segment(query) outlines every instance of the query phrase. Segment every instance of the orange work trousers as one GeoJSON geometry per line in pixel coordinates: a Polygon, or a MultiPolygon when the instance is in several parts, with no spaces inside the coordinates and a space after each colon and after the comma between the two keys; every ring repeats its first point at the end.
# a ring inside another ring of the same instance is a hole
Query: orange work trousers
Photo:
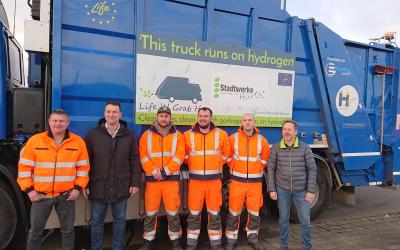
{"type": "Polygon", "coordinates": [[[189,180],[188,206],[190,210],[187,221],[188,222],[187,239],[187,244],[192,246],[197,244],[201,226],[201,212],[205,200],[208,214],[208,233],[211,246],[221,245],[222,232],[221,227],[220,208],[222,204],[222,196],[221,191],[222,185],[220,179],[215,180],[189,180]]]}
{"type": "Polygon", "coordinates": [[[155,239],[156,230],[157,226],[157,214],[162,200],[165,210],[167,214],[168,226],[168,234],[171,240],[175,240],[181,238],[181,230],[179,214],[180,201],[179,190],[179,181],[166,181],[150,182],[146,182],[145,197],[145,204],[146,216],[144,222],[144,232],[143,236],[145,240],[151,241],[155,239]]]}
{"type": "Polygon", "coordinates": [[[262,182],[252,183],[248,183],[232,180],[230,184],[229,195],[229,213],[227,221],[227,227],[226,232],[227,241],[234,244],[237,240],[240,222],[240,217],[243,207],[245,201],[248,212],[248,215],[246,227],[247,237],[249,242],[254,242],[258,240],[258,233],[259,229],[260,221],[259,211],[263,204],[262,186],[262,182]]]}

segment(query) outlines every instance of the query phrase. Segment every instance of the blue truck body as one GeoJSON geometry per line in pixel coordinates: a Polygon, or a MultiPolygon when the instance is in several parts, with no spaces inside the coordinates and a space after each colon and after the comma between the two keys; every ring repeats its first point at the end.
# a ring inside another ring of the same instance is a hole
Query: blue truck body
{"type": "MultiPolygon", "coordinates": [[[[324,25],[312,19],[303,20],[286,12],[285,0],[108,0],[52,0],[51,53],[45,55],[31,54],[27,87],[32,88],[43,88],[44,107],[40,111],[46,113],[57,108],[64,108],[70,115],[72,131],[84,137],[103,115],[104,104],[111,99],[121,102],[123,116],[138,138],[149,126],[135,123],[138,34],[146,33],[219,44],[272,50],[295,55],[294,100],[280,100],[293,103],[292,118],[299,123],[298,135],[301,140],[311,145],[320,170],[324,173],[329,185],[324,190],[328,193],[334,188],[400,183],[400,109],[399,88],[400,50],[391,44],[365,44],[346,40],[324,25]],[[394,71],[389,74],[378,74],[375,70],[378,64],[394,71]],[[42,67],[47,61],[47,68],[42,67]]],[[[31,135],[24,133],[19,133],[12,129],[15,125],[10,111],[16,108],[12,96],[13,90],[24,85],[22,66],[22,52],[2,22],[0,26],[3,32],[0,41],[0,194],[15,198],[15,208],[19,211],[19,225],[26,229],[29,208],[16,183],[18,154],[23,138],[31,135]],[[13,42],[20,58],[11,55],[9,45],[13,42]],[[20,77],[13,80],[14,71],[19,68],[20,77]]],[[[259,129],[271,144],[279,141],[281,134],[280,127],[263,127],[259,129]]],[[[237,127],[223,127],[230,135],[236,131],[237,127]]],[[[177,126],[180,131],[188,130],[189,126],[177,126]]]]}
{"type": "MultiPolygon", "coordinates": [[[[89,3],[88,7],[76,0],[53,2],[52,108],[65,108],[71,115],[71,129],[84,137],[90,127],[94,127],[102,112],[104,103],[111,98],[122,102],[123,115],[138,136],[148,127],[134,124],[135,101],[136,57],[137,34],[143,32],[209,42],[259,48],[265,48],[294,53],[296,57],[296,68],[293,104],[293,119],[299,122],[299,137],[317,150],[323,150],[330,154],[343,184],[353,186],[383,182],[384,172],[383,156],[379,153],[382,95],[381,81],[382,75],[374,74],[373,67],[377,64],[396,67],[395,75],[386,75],[384,144],[393,148],[395,180],[400,180],[397,174],[400,170],[398,147],[399,142],[396,127],[398,98],[399,68],[398,50],[380,45],[368,45],[345,40],[324,25],[311,20],[303,20],[289,15],[280,1],[188,1],[158,1],[154,0],[118,1],[108,3],[114,14],[107,16],[89,12],[94,3],[89,3]],[[348,117],[340,115],[336,109],[335,102],[336,94],[342,85],[351,85],[358,91],[360,106],[354,114],[348,117]],[[321,141],[321,135],[326,135],[329,147],[325,148],[314,142],[321,141]],[[327,69],[330,64],[336,75],[330,76],[327,69]]],[[[276,143],[280,137],[280,128],[261,128],[261,133],[266,136],[270,143],[276,143]]],[[[230,135],[235,131],[235,127],[225,127],[230,135]]]]}

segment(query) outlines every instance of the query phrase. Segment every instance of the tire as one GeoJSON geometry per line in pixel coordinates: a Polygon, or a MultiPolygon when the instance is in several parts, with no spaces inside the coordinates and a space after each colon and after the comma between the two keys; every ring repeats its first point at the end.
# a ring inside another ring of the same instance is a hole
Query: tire
{"type": "Polygon", "coordinates": [[[175,98],[171,96],[170,98],[169,96],[169,100],[172,104],[175,100],[175,98]]]}
{"type": "Polygon", "coordinates": [[[0,183],[0,219],[1,223],[0,230],[0,249],[5,249],[10,242],[13,236],[17,226],[17,212],[12,196],[12,191],[4,183],[0,183]]]}
{"type": "Polygon", "coordinates": [[[195,104],[199,101],[195,98],[192,100],[193,104],[195,104]]]}
{"type": "MultiPolygon", "coordinates": [[[[330,193],[328,179],[327,177],[320,167],[317,167],[317,175],[316,179],[317,183],[317,190],[316,188],[315,198],[312,204],[311,211],[311,220],[313,220],[317,218],[322,212],[324,208],[324,206],[329,196],[329,191],[330,193]]],[[[298,223],[298,221],[299,223],[297,210],[293,202],[292,201],[290,213],[290,217],[291,221],[298,223]]]]}

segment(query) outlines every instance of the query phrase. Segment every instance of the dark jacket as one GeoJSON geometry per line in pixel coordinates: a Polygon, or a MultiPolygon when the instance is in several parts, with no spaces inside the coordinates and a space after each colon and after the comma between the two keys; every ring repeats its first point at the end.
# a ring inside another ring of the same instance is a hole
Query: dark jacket
{"type": "Polygon", "coordinates": [[[294,192],[305,191],[315,193],[316,189],[316,164],[310,147],[296,138],[294,145],[290,147],[286,146],[283,139],[278,143],[273,144],[267,165],[268,167],[268,180],[269,190],[272,192],[276,192],[276,185],[288,191],[296,191],[294,192]]]}
{"type": "Polygon", "coordinates": [[[90,129],[85,139],[87,146],[91,167],[89,175],[90,178],[89,183],[89,199],[101,202],[115,202],[130,196],[129,191],[129,187],[140,187],[141,177],[141,169],[139,161],[139,153],[135,137],[132,131],[128,128],[126,122],[120,120],[120,128],[117,134],[113,139],[105,127],[105,119],[103,118],[98,122],[98,127],[90,129]]]}

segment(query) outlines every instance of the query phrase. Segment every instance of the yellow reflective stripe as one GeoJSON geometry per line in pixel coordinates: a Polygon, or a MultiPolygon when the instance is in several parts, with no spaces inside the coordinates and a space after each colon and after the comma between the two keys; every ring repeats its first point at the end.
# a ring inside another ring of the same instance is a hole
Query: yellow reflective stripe
{"type": "Polygon", "coordinates": [[[24,158],[20,158],[19,163],[22,164],[26,165],[33,166],[35,165],[35,161],[29,160],[24,158]]]}
{"type": "Polygon", "coordinates": [[[234,216],[238,216],[241,214],[241,210],[240,212],[236,212],[230,208],[229,207],[229,212],[234,216]]]}
{"type": "MultiPolygon", "coordinates": [[[[195,215],[196,216],[200,214],[200,211],[198,211],[190,209],[190,213],[191,215],[195,215]]],[[[190,230],[188,231],[192,231],[194,230],[190,230]]],[[[201,231],[199,230],[198,230],[199,232],[201,231]]],[[[195,231],[197,231],[196,229],[195,231]]]]}
{"type": "Polygon", "coordinates": [[[153,210],[155,211],[146,211],[146,215],[149,216],[155,216],[153,215],[157,214],[158,210],[153,210]]]}
{"type": "Polygon", "coordinates": [[[193,130],[190,131],[190,134],[191,148],[193,152],[195,148],[194,139],[194,134],[193,130]]]}
{"type": "Polygon", "coordinates": [[[222,237],[222,235],[209,235],[209,239],[212,240],[220,240],[222,237]]]}
{"type": "Polygon", "coordinates": [[[76,162],[35,162],[35,168],[54,168],[56,166],[58,168],[74,168],[76,166],[75,163],[76,162]]]}
{"type": "Polygon", "coordinates": [[[147,162],[148,160],[149,162],[149,158],[147,157],[143,157],[145,158],[141,159],[141,163],[143,164],[147,162]]]}
{"type": "Polygon", "coordinates": [[[172,147],[172,155],[175,155],[177,147],[178,132],[176,131],[173,136],[172,147]]]}
{"type": "Polygon", "coordinates": [[[148,157],[151,158],[152,150],[152,131],[150,130],[148,130],[147,145],[148,157]]]}
{"type": "Polygon", "coordinates": [[[246,229],[247,235],[252,234],[258,234],[258,230],[251,230],[246,227],[246,229]]]}
{"type": "Polygon", "coordinates": [[[217,216],[219,212],[218,210],[213,210],[207,209],[207,212],[210,214],[217,216]]]}
{"type": "Polygon", "coordinates": [[[247,209],[249,214],[250,214],[254,216],[259,216],[259,211],[254,211],[247,209]]]}
{"type": "Polygon", "coordinates": [[[201,170],[190,170],[190,174],[203,175],[211,175],[218,174],[222,173],[222,170],[205,170],[207,171],[201,170]]]}
{"type": "Polygon", "coordinates": [[[31,177],[32,175],[33,174],[29,171],[30,172],[18,172],[18,178],[22,178],[31,177]]]}
{"type": "Polygon", "coordinates": [[[227,238],[232,239],[237,239],[238,237],[238,230],[232,231],[226,230],[225,233],[227,238]]]}
{"type": "Polygon", "coordinates": [[[251,174],[246,174],[234,171],[231,171],[231,175],[238,176],[236,177],[248,178],[246,177],[251,178],[259,178],[263,176],[263,173],[251,174]]]}
{"type": "Polygon", "coordinates": [[[89,161],[87,160],[80,160],[82,161],[77,161],[76,164],[76,166],[81,166],[90,164],[89,163],[89,161]]]}
{"type": "Polygon", "coordinates": [[[234,153],[233,158],[237,159],[235,160],[243,161],[248,162],[246,161],[252,162],[256,162],[260,160],[260,158],[258,157],[251,157],[239,156],[235,154],[234,153]]]}
{"type": "Polygon", "coordinates": [[[84,171],[77,171],[76,176],[83,177],[88,176],[88,172],[84,171]]]}
{"type": "Polygon", "coordinates": [[[257,147],[257,157],[258,155],[258,158],[261,153],[261,148],[262,150],[261,146],[262,146],[261,144],[262,142],[262,138],[260,134],[258,134],[257,147]]]}
{"type": "Polygon", "coordinates": [[[165,152],[157,152],[149,153],[149,158],[153,158],[162,157],[171,156],[175,155],[173,153],[168,151],[163,151],[165,152]]]}
{"type": "Polygon", "coordinates": [[[234,135],[234,149],[235,155],[239,155],[239,151],[238,142],[239,141],[238,137],[238,133],[237,131],[234,135]]]}
{"type": "Polygon", "coordinates": [[[179,158],[175,157],[171,160],[175,161],[178,165],[181,165],[182,163],[179,158]]]}
{"type": "Polygon", "coordinates": [[[268,162],[264,160],[260,160],[260,162],[264,165],[268,162]]]}
{"type": "Polygon", "coordinates": [[[163,168],[167,176],[170,175],[170,171],[168,167],[165,167],[163,168]]]}
{"type": "Polygon", "coordinates": [[[171,216],[176,216],[178,214],[178,210],[173,211],[166,209],[165,208],[166,213],[170,215],[171,216]]]}
{"type": "Polygon", "coordinates": [[[219,151],[219,136],[220,132],[218,128],[216,128],[215,137],[215,150],[218,151],[219,151]]]}
{"type": "Polygon", "coordinates": [[[199,155],[201,156],[205,154],[206,155],[218,155],[219,153],[219,151],[213,150],[206,150],[205,152],[203,151],[192,151],[191,150],[190,155],[199,155]]]}
{"type": "Polygon", "coordinates": [[[32,175],[33,181],[38,182],[53,182],[53,179],[55,182],[59,182],[74,181],[76,178],[76,176],[55,176],[54,178],[51,176],[38,176],[32,175]]]}

